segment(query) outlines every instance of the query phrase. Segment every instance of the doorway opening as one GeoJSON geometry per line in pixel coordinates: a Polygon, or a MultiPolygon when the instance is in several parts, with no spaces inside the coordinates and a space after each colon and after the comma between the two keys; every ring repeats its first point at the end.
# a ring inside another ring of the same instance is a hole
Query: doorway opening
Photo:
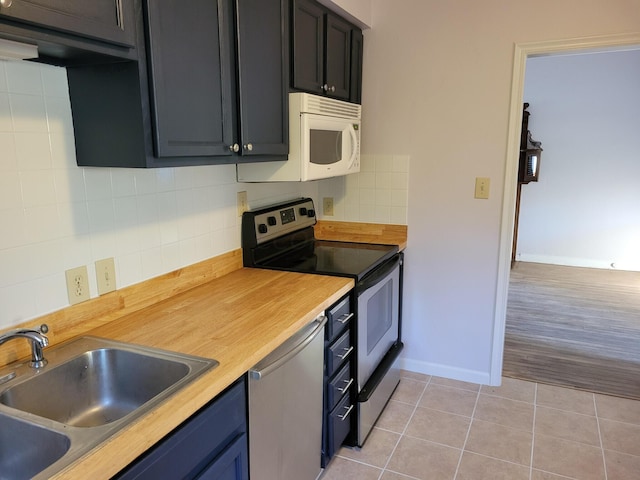
{"type": "Polygon", "coordinates": [[[535,56],[552,55],[566,53],[591,52],[626,49],[638,49],[640,45],[640,34],[583,38],[564,41],[542,42],[516,45],[514,53],[514,69],[513,73],[508,142],[508,158],[506,168],[503,204],[498,278],[491,372],[491,384],[499,384],[502,376],[507,307],[511,262],[511,250],[514,221],[514,216],[520,136],[520,130],[522,119],[522,106],[524,90],[525,69],[527,58],[535,56]]]}

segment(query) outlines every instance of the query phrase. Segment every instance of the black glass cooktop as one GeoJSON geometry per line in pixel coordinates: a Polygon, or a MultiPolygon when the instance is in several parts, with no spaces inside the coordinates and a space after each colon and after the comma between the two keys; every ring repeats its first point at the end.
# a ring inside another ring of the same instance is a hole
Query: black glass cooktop
{"type": "Polygon", "coordinates": [[[305,243],[280,255],[263,262],[259,266],[267,268],[307,273],[313,273],[354,277],[359,280],[380,264],[398,252],[398,247],[393,245],[368,244],[318,240],[312,240],[305,243]]]}

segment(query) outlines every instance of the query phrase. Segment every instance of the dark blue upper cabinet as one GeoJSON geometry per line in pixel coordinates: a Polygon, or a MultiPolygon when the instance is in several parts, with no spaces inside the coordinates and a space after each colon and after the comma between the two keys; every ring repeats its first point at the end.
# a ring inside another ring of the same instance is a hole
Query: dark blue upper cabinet
{"type": "Polygon", "coordinates": [[[134,0],[3,0],[0,4],[0,37],[37,44],[41,58],[52,63],[65,65],[87,63],[99,61],[108,61],[108,57],[135,58],[136,33],[135,29],[134,0]]]}
{"type": "Polygon", "coordinates": [[[239,142],[241,155],[252,161],[256,161],[261,156],[280,156],[285,159],[288,154],[288,65],[289,61],[288,16],[288,0],[236,0],[237,18],[237,40],[238,90],[240,130],[239,142]]]}
{"type": "Polygon", "coordinates": [[[232,90],[233,74],[233,61],[232,12],[228,0],[192,0],[188,1],[146,0],[144,5],[147,31],[147,43],[154,131],[154,149],[156,157],[205,156],[229,156],[233,153],[235,113],[235,101],[232,90]]]}
{"type": "Polygon", "coordinates": [[[136,167],[153,167],[240,163],[246,161],[286,160],[288,151],[288,0],[134,0],[137,25],[136,38],[138,61],[114,65],[94,64],[67,69],[74,126],[77,163],[82,166],[136,167]]]}
{"type": "Polygon", "coordinates": [[[362,31],[314,0],[292,0],[292,40],[291,85],[294,90],[299,90],[349,101],[359,100],[361,87],[362,45],[362,31]]]}

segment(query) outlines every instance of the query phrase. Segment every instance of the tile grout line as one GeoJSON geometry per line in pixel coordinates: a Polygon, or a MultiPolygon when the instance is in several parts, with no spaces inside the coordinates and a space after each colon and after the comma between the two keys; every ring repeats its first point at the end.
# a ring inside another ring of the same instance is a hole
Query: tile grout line
{"type": "Polygon", "coordinates": [[[405,426],[399,436],[384,465],[377,480],[382,480],[385,471],[387,471],[387,467],[400,442],[404,436],[407,429],[417,410],[418,406],[424,395],[428,386],[431,382],[432,376],[430,376],[428,380],[425,384],[422,392],[418,398],[411,414],[405,426]]]}
{"type": "Polygon", "coordinates": [[[604,474],[604,480],[608,480],[607,469],[605,454],[602,438],[602,434],[601,430],[597,404],[596,397],[594,393],[592,393],[596,419],[598,431],[599,440],[601,451],[603,464],[604,474]]]}
{"type": "Polygon", "coordinates": [[[538,383],[535,383],[534,392],[534,398],[533,407],[534,405],[533,414],[532,437],[531,447],[530,462],[529,480],[532,480],[533,476],[533,462],[535,442],[535,431],[537,408],[537,401],[538,387],[538,383]]]}
{"type": "Polygon", "coordinates": [[[481,386],[477,392],[476,400],[471,415],[470,423],[467,431],[463,445],[461,449],[460,454],[454,475],[453,480],[457,478],[459,470],[468,440],[470,433],[474,420],[476,410],[479,400],[481,392],[481,386]]]}

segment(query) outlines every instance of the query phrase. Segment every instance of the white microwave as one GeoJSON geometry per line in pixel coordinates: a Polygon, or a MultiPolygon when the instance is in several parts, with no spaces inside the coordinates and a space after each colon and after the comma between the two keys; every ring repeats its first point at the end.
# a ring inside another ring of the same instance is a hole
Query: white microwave
{"type": "Polygon", "coordinates": [[[361,109],[360,105],[306,93],[289,93],[289,128],[290,142],[288,160],[284,161],[237,164],[237,181],[244,182],[307,181],[345,175],[360,172],[360,141],[361,109]]]}

